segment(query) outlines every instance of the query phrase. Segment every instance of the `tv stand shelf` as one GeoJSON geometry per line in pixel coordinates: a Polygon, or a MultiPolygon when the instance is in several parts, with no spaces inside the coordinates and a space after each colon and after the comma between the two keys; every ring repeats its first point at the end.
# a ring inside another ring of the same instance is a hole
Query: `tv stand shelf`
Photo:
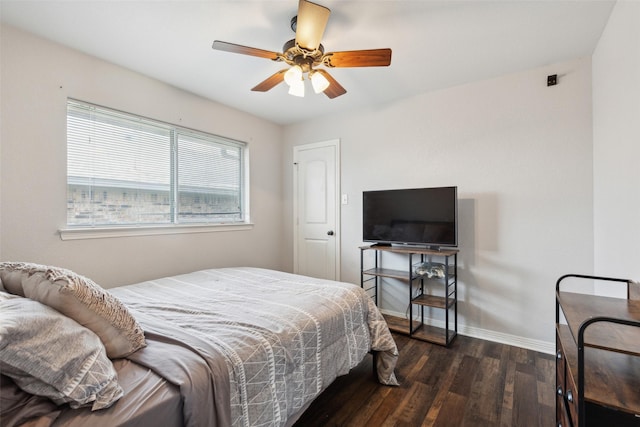
{"type": "Polygon", "coordinates": [[[364,271],[364,274],[382,277],[394,278],[402,280],[410,280],[410,275],[408,272],[399,270],[380,268],[373,268],[368,270],[364,271]]]}
{"type": "Polygon", "coordinates": [[[360,247],[361,255],[361,287],[371,292],[375,302],[378,306],[378,296],[385,278],[407,282],[409,291],[408,301],[409,307],[409,314],[407,318],[384,314],[386,320],[390,330],[418,339],[446,346],[450,344],[457,334],[457,259],[458,249],[435,249],[422,247],[408,246],[367,245],[360,247]],[[409,267],[405,270],[382,268],[383,253],[390,253],[406,255],[409,267]],[[425,307],[442,310],[445,318],[443,327],[425,324],[425,307]],[[440,266],[443,277],[429,278],[427,274],[417,274],[414,266],[418,263],[424,263],[440,266]],[[364,269],[364,254],[368,251],[374,251],[374,264],[373,268],[364,269]]]}

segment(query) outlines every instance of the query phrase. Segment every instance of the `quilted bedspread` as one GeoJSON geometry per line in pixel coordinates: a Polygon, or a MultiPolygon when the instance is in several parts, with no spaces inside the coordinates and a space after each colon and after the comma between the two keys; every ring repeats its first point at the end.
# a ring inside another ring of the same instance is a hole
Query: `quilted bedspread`
{"type": "Polygon", "coordinates": [[[204,391],[200,385],[184,392],[185,418],[186,425],[216,425],[207,411],[217,407],[217,424],[240,426],[282,426],[317,396],[337,377],[359,364],[370,350],[378,351],[377,367],[380,383],[397,385],[393,371],[398,351],[384,320],[371,300],[361,288],[352,284],[324,280],[258,268],[225,268],[207,270],[140,283],[110,290],[130,308],[145,330],[161,333],[165,324],[166,335],[182,342],[206,361],[213,376],[212,390],[204,391]],[[217,403],[202,401],[202,397],[218,399],[217,403]],[[196,392],[199,396],[188,396],[196,392]]]}

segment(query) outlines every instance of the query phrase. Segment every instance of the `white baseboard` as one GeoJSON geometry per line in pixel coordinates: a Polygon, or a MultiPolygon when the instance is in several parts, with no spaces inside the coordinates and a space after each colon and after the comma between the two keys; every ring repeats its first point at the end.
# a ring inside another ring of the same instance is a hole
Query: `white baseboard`
{"type": "MultiPolygon", "coordinates": [[[[518,347],[524,348],[535,351],[548,354],[555,354],[555,342],[549,342],[527,338],[465,325],[458,323],[458,334],[471,337],[518,347]]],[[[429,319],[425,319],[425,324],[442,328],[444,327],[444,322],[439,320],[429,319]]],[[[382,313],[398,317],[405,318],[406,314],[380,309],[382,313]]]]}

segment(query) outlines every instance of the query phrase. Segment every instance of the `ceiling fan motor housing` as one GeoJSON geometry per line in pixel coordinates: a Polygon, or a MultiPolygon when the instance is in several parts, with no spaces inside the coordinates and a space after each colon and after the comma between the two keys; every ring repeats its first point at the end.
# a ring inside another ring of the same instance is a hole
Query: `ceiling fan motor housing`
{"type": "Polygon", "coordinates": [[[283,46],[283,53],[281,58],[275,60],[282,60],[290,65],[298,65],[302,67],[304,72],[308,72],[312,66],[316,66],[322,64],[322,60],[324,53],[324,48],[321,43],[318,48],[312,51],[306,49],[301,47],[297,44],[295,38],[286,42],[283,46]],[[308,69],[304,70],[306,66],[308,69]]]}

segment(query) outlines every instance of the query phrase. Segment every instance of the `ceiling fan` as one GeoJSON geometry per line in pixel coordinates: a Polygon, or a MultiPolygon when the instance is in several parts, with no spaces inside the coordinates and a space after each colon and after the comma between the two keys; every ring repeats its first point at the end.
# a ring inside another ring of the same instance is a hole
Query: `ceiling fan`
{"type": "Polygon", "coordinates": [[[316,93],[324,92],[329,98],[333,99],[347,92],[325,69],[315,68],[321,65],[329,68],[340,67],[362,67],[389,66],[391,61],[391,48],[379,49],[331,52],[325,53],[321,41],[330,13],[330,9],[306,0],[299,0],[298,13],[291,19],[291,27],[295,34],[295,38],[286,42],[281,53],[215,40],[212,45],[212,49],[270,59],[274,61],[287,63],[291,68],[283,69],[275,73],[250,90],[254,91],[265,92],[284,81],[290,86],[289,93],[296,96],[304,96],[304,75],[307,74],[316,93]]]}

